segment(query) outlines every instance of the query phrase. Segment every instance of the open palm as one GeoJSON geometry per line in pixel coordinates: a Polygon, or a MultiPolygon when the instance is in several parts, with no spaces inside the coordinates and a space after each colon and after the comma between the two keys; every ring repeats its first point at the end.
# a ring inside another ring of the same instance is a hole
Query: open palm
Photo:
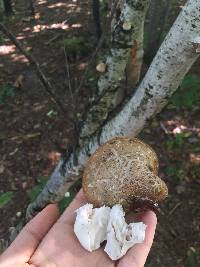
{"type": "MultiPolygon", "coordinates": [[[[82,189],[60,218],[57,206],[52,204],[47,207],[25,226],[21,233],[0,258],[0,267],[22,267],[26,266],[47,267],[115,267],[143,267],[152,244],[156,225],[156,217],[154,213],[150,211],[140,214],[138,219],[143,221],[147,226],[145,239],[144,243],[135,245],[121,260],[115,261],[110,260],[106,253],[101,248],[93,252],[88,252],[81,246],[74,233],[73,228],[75,217],[75,210],[86,203],[86,200],[82,191],[82,189]]],[[[129,219],[130,221],[132,216],[130,214],[129,219]]]]}

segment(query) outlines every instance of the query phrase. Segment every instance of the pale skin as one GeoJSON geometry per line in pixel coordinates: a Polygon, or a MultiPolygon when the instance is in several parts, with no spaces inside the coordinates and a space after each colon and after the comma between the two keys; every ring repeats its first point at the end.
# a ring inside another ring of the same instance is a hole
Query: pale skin
{"type": "MultiPolygon", "coordinates": [[[[18,236],[8,249],[0,256],[0,267],[103,267],[143,267],[144,265],[153,241],[157,221],[156,216],[152,211],[148,211],[142,214],[138,215],[137,220],[142,221],[147,225],[145,240],[142,244],[138,244],[131,248],[123,258],[117,261],[111,261],[102,248],[92,252],[86,251],[80,244],[75,235],[73,229],[75,218],[75,210],[85,204],[86,200],[82,190],[76,195],[76,196],[70,205],[61,216],[56,205],[50,204],[26,225],[18,236]]],[[[130,214],[127,221],[132,221],[134,215],[130,214]]]]}

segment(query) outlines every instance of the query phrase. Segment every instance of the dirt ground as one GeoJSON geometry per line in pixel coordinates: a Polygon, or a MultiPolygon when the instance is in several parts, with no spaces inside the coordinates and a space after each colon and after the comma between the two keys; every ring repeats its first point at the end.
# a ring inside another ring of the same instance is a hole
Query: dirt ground
{"type": "MultiPolygon", "coordinates": [[[[13,32],[17,38],[36,59],[55,89],[54,93],[60,98],[67,112],[63,117],[56,105],[44,90],[33,69],[25,58],[7,38],[0,40],[0,90],[5,84],[12,89],[14,82],[22,80],[21,85],[14,89],[13,96],[7,97],[0,105],[0,194],[9,191],[13,193],[11,201],[0,209],[0,238],[5,238],[11,229],[20,219],[25,208],[30,201],[30,191],[42,177],[50,175],[67,146],[73,139],[73,109],[71,93],[67,86],[66,69],[63,47],[63,39],[75,36],[83,36],[91,45],[91,51],[95,49],[95,32],[92,20],[91,9],[88,1],[72,1],[38,0],[35,5],[36,15],[36,20],[30,19],[27,5],[25,1],[16,1],[15,10],[15,16],[6,20],[5,25],[13,32]]],[[[191,109],[173,107],[169,104],[156,118],[149,122],[147,126],[139,136],[151,145],[159,155],[160,165],[160,175],[166,182],[169,188],[169,198],[161,205],[161,211],[158,217],[158,225],[154,244],[148,259],[147,267],[195,267],[200,266],[199,252],[200,254],[200,194],[199,165],[200,157],[199,138],[200,134],[199,111],[198,107],[191,109]]],[[[74,55],[71,64],[72,75],[76,76],[74,83],[78,83],[91,55],[87,52],[83,55],[78,53],[74,55]]],[[[92,84],[86,82],[85,86],[81,89],[78,100],[78,112],[82,111],[87,104],[92,88],[92,84]]],[[[199,62],[192,68],[191,73],[199,74],[199,62]]]]}

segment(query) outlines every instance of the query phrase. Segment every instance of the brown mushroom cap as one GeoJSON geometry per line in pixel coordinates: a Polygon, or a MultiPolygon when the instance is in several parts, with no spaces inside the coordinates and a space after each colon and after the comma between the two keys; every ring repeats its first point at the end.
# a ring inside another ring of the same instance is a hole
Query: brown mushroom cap
{"type": "Polygon", "coordinates": [[[112,206],[116,204],[121,204],[126,209],[132,205],[136,199],[140,199],[149,200],[154,203],[158,202],[166,198],[168,194],[168,190],[166,184],[157,176],[159,164],[157,156],[154,150],[149,146],[140,140],[135,138],[131,139],[126,137],[116,137],[107,142],[99,147],[87,162],[83,175],[83,189],[88,201],[98,207],[103,205],[112,206]]]}

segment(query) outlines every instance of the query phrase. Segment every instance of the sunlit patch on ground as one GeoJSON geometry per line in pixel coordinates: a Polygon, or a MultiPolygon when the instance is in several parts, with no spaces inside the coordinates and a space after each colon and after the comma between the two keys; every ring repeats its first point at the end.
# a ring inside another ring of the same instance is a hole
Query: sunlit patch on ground
{"type": "Polygon", "coordinates": [[[5,55],[15,52],[16,48],[15,45],[0,45],[0,55],[5,55]]]}
{"type": "MultiPolygon", "coordinates": [[[[61,3],[57,3],[49,5],[48,8],[49,8],[52,9],[50,8],[61,7],[68,7],[68,4],[67,3],[59,2],[61,3]]],[[[74,6],[76,6],[75,4],[74,6]]]]}
{"type": "Polygon", "coordinates": [[[191,163],[196,165],[200,165],[200,154],[198,154],[190,153],[189,155],[189,159],[191,163]]]}
{"type": "Polygon", "coordinates": [[[38,0],[38,5],[42,5],[47,3],[49,1],[45,0],[38,0]]]}
{"type": "Polygon", "coordinates": [[[23,55],[16,54],[12,54],[11,56],[10,54],[10,57],[13,61],[14,62],[18,61],[22,63],[28,63],[28,62],[27,58],[23,55]]]}
{"type": "Polygon", "coordinates": [[[67,30],[71,27],[67,24],[63,23],[55,23],[51,25],[48,25],[40,24],[33,26],[33,30],[32,32],[34,33],[43,31],[49,29],[47,30],[52,29],[58,29],[67,30]]]}

